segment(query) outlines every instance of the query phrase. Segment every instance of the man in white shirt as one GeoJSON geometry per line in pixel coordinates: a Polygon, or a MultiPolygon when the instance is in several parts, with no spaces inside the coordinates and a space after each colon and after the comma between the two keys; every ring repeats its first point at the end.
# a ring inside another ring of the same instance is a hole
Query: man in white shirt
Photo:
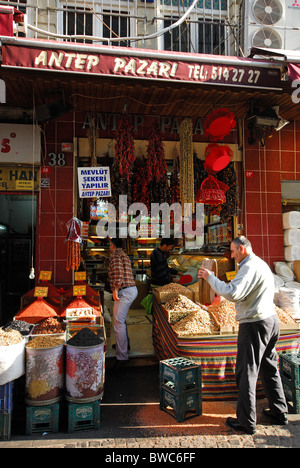
{"type": "Polygon", "coordinates": [[[220,280],[209,270],[202,268],[198,271],[199,278],[205,279],[216,293],[235,303],[237,314],[236,318],[239,323],[239,330],[237,346],[236,373],[236,381],[239,391],[237,406],[237,418],[227,418],[227,424],[234,429],[252,434],[256,433],[256,385],[259,374],[262,382],[265,394],[269,402],[270,410],[264,410],[264,414],[269,417],[273,424],[288,425],[286,413],[288,412],[282,384],[277,365],[277,353],[275,347],[279,337],[279,323],[274,304],[274,278],[268,265],[253,253],[250,241],[243,236],[234,239],[231,244],[231,255],[239,265],[239,270],[234,279],[228,284],[220,280]]]}

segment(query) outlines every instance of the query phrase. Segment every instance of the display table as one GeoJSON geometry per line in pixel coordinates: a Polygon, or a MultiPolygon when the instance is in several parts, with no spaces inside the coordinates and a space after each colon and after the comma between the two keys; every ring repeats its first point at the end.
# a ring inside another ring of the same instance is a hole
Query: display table
{"type": "MultiPolygon", "coordinates": [[[[202,366],[202,396],[204,401],[229,400],[236,400],[238,393],[235,381],[235,368],[237,349],[237,335],[215,335],[191,338],[179,338],[175,333],[167,320],[154,296],[153,299],[153,343],[156,354],[159,360],[169,359],[178,356],[189,358],[202,366]]],[[[299,347],[300,334],[299,330],[294,332],[282,333],[276,347],[278,353],[288,352],[299,347]]],[[[258,381],[257,390],[257,397],[263,397],[262,385],[258,381]]]]}

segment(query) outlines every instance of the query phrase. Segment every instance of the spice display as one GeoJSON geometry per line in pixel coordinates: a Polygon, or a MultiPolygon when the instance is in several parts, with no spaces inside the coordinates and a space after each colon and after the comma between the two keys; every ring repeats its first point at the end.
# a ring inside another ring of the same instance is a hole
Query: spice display
{"type": "Polygon", "coordinates": [[[22,335],[16,330],[11,329],[5,330],[4,330],[0,328],[0,346],[8,346],[13,345],[19,343],[24,339],[22,335]]]}
{"type": "Polygon", "coordinates": [[[183,296],[187,297],[192,300],[193,298],[193,291],[190,290],[186,287],[178,283],[173,283],[173,282],[166,285],[157,287],[158,288],[153,289],[153,291],[159,302],[164,303],[168,302],[169,300],[179,294],[183,296]]]}
{"type": "Polygon", "coordinates": [[[65,326],[58,318],[52,317],[48,317],[50,318],[45,319],[38,323],[36,325],[33,331],[33,334],[49,334],[64,333],[65,331],[65,326]]]}
{"type": "Polygon", "coordinates": [[[19,312],[15,317],[16,320],[23,320],[29,323],[34,324],[40,321],[45,318],[52,317],[57,317],[57,309],[49,304],[42,298],[37,298],[34,302],[30,304],[19,312]]]}
{"type": "Polygon", "coordinates": [[[62,345],[64,343],[64,339],[62,337],[48,336],[47,335],[41,336],[39,335],[30,340],[26,345],[26,348],[32,348],[36,349],[41,348],[51,348],[62,345]]]}
{"type": "Polygon", "coordinates": [[[37,405],[50,404],[60,400],[62,397],[62,392],[64,384],[63,360],[64,340],[61,338],[44,335],[35,337],[26,344],[26,383],[25,387],[26,395],[26,401],[28,404],[37,405]]]}
{"type": "Polygon", "coordinates": [[[6,330],[10,329],[18,331],[20,333],[24,336],[29,334],[33,326],[33,325],[28,323],[24,321],[18,320],[14,320],[10,322],[4,327],[4,330],[6,330]]]}
{"type": "Polygon", "coordinates": [[[130,118],[127,113],[123,113],[120,118],[117,130],[115,134],[115,138],[116,142],[115,147],[115,163],[119,170],[120,175],[129,181],[133,164],[136,158],[135,154],[135,150],[133,132],[133,126],[130,118]]]}
{"type": "Polygon", "coordinates": [[[75,310],[84,309],[88,310],[90,316],[93,315],[97,315],[101,314],[99,308],[95,307],[91,307],[91,306],[86,300],[81,297],[75,297],[69,304],[65,306],[64,310],[61,312],[60,317],[65,317],[67,314],[67,309],[74,309],[74,313],[76,317],[76,313],[75,310]]]}
{"type": "Polygon", "coordinates": [[[103,343],[103,340],[97,336],[94,332],[87,327],[80,329],[72,338],[70,338],[67,342],[67,344],[73,346],[82,347],[95,346],[103,343]]]}
{"type": "Polygon", "coordinates": [[[185,118],[180,125],[180,199],[183,208],[185,203],[191,203],[192,207],[192,211],[194,212],[194,177],[193,154],[193,128],[191,119],[185,118]]]}
{"type": "Polygon", "coordinates": [[[67,341],[66,364],[66,397],[68,401],[83,402],[94,401],[100,398],[100,395],[103,390],[104,354],[104,341],[88,328],[83,328],[67,341]]]}
{"type": "Polygon", "coordinates": [[[173,329],[177,335],[181,337],[185,336],[194,335],[200,335],[204,334],[209,336],[218,332],[219,328],[216,322],[213,317],[209,312],[204,310],[199,307],[199,311],[193,312],[186,317],[179,321],[174,325],[173,324],[173,329]]]}
{"type": "Polygon", "coordinates": [[[146,171],[147,169],[146,175],[148,182],[155,181],[159,182],[163,176],[167,173],[167,167],[165,158],[165,154],[160,125],[158,119],[155,119],[152,131],[148,141],[147,154],[147,160],[146,171]]]}

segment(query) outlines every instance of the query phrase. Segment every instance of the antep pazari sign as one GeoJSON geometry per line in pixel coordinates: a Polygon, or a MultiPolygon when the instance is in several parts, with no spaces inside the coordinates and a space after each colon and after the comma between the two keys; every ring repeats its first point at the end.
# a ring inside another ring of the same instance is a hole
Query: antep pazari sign
{"type": "Polygon", "coordinates": [[[83,49],[77,48],[55,47],[50,43],[46,45],[27,44],[3,42],[2,47],[2,66],[7,67],[83,74],[121,77],[194,83],[252,88],[282,89],[280,69],[270,64],[263,63],[257,60],[232,57],[228,60],[221,60],[216,56],[201,56],[201,54],[184,54],[174,55],[158,53],[152,55],[141,49],[137,54],[136,49],[128,49],[128,53],[113,51],[109,49],[100,49],[93,47],[83,49]]]}

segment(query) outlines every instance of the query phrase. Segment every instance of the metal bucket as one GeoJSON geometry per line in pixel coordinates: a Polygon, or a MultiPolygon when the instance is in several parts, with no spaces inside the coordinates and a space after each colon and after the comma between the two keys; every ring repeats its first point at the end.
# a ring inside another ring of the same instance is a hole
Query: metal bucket
{"type": "Polygon", "coordinates": [[[66,344],[66,399],[71,402],[76,403],[86,403],[95,401],[100,399],[103,395],[104,377],[104,341],[101,339],[101,343],[93,346],[79,347],[66,344]]]}
{"type": "Polygon", "coordinates": [[[64,348],[64,342],[60,345],[49,348],[32,348],[26,347],[26,374],[25,399],[27,404],[33,406],[44,406],[56,403],[63,398],[64,382],[64,358],[63,354],[64,348]]]}

